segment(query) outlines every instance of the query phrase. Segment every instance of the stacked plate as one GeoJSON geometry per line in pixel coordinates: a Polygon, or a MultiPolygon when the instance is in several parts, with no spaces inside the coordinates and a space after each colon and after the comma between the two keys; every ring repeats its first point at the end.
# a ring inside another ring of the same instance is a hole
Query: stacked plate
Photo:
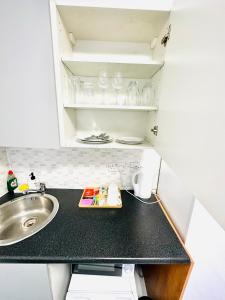
{"type": "Polygon", "coordinates": [[[78,141],[82,143],[91,144],[103,144],[112,142],[112,138],[110,138],[110,136],[105,133],[103,133],[99,135],[89,135],[91,136],[77,138],[78,141]]]}
{"type": "Polygon", "coordinates": [[[136,137],[119,137],[121,138],[117,138],[116,141],[118,143],[130,145],[133,145],[142,144],[144,140],[142,139],[144,138],[136,137]]]}

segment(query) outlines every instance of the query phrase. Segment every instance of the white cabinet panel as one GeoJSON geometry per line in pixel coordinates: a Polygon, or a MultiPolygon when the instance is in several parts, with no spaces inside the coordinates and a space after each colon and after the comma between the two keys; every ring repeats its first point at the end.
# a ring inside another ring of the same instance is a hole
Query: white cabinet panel
{"type": "Polygon", "coordinates": [[[0,300],[39,300],[41,299],[46,300],[52,300],[52,296],[51,289],[48,276],[47,265],[45,264],[0,264],[0,300]]]}
{"type": "Polygon", "coordinates": [[[7,175],[9,168],[9,164],[8,162],[6,150],[4,148],[0,148],[0,197],[4,195],[7,191],[7,184],[6,186],[7,179],[7,175]]]}
{"type": "Polygon", "coordinates": [[[0,2],[0,36],[1,40],[0,55],[0,129],[0,146],[39,147],[56,147],[59,145],[57,112],[52,49],[49,8],[49,4],[48,0],[24,0],[18,1],[9,0],[0,2]]]}
{"type": "Polygon", "coordinates": [[[194,195],[188,191],[183,183],[180,179],[166,163],[162,161],[160,170],[160,174],[158,188],[158,193],[165,207],[172,219],[179,233],[183,240],[185,240],[187,233],[190,220],[192,212],[194,201],[194,195]]]}
{"type": "Polygon", "coordinates": [[[164,159],[187,186],[225,229],[225,201],[225,186],[224,182],[225,174],[225,100],[225,86],[224,82],[225,74],[225,28],[224,24],[225,14],[225,2],[221,0],[177,0],[171,16],[172,31],[165,59],[165,65],[160,83],[161,89],[159,93],[159,110],[158,117],[159,133],[156,139],[156,147],[164,159]]]}

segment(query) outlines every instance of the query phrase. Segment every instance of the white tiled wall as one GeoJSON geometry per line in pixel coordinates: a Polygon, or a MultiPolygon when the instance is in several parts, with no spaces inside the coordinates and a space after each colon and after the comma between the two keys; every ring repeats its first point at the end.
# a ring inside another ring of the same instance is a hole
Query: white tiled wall
{"type": "Polygon", "coordinates": [[[56,150],[17,148],[8,148],[7,150],[10,166],[17,176],[19,183],[26,182],[29,174],[33,171],[35,174],[38,181],[42,181],[46,183],[47,187],[52,188],[82,188],[86,186],[106,184],[113,181],[119,184],[122,179],[122,188],[131,188],[131,176],[140,166],[142,154],[142,150],[129,150],[107,149],[62,149],[56,150]]]}
{"type": "Polygon", "coordinates": [[[4,148],[0,148],[0,196],[1,196],[6,193],[7,190],[6,185],[7,177],[7,173],[9,169],[7,158],[6,151],[4,148]]]}

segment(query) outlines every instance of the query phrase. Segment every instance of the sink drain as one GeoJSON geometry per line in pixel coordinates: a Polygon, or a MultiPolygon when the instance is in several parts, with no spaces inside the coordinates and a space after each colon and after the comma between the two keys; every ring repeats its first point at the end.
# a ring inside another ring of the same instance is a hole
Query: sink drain
{"type": "Polygon", "coordinates": [[[37,223],[38,218],[37,217],[33,217],[28,219],[23,223],[23,227],[27,228],[31,227],[37,223]]]}

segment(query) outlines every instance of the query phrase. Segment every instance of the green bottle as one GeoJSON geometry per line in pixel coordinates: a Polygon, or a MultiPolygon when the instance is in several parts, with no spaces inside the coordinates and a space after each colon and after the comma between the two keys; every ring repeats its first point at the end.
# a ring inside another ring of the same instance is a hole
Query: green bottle
{"type": "Polygon", "coordinates": [[[18,187],[18,183],[17,179],[14,174],[12,170],[10,170],[8,171],[7,186],[9,193],[13,194],[15,189],[18,187]]]}

